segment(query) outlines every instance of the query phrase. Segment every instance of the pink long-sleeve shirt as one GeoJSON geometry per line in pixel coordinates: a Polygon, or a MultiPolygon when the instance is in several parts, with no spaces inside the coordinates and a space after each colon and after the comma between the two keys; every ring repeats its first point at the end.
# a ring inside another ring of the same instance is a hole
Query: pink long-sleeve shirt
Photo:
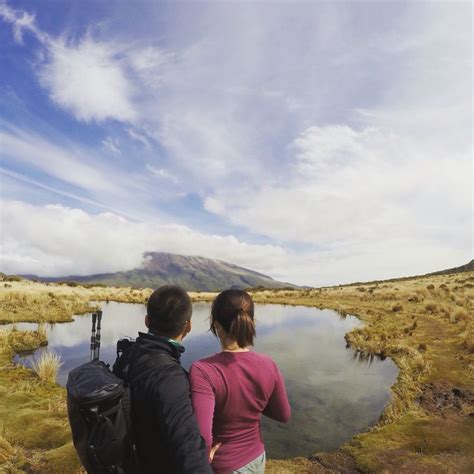
{"type": "Polygon", "coordinates": [[[192,402],[201,433],[209,449],[213,444],[222,443],[215,455],[212,466],[216,473],[226,473],[244,466],[264,452],[264,446],[260,427],[261,413],[279,422],[288,422],[291,412],[283,378],[276,364],[270,357],[253,351],[247,352],[222,352],[196,362],[190,367],[190,378],[192,402]]]}

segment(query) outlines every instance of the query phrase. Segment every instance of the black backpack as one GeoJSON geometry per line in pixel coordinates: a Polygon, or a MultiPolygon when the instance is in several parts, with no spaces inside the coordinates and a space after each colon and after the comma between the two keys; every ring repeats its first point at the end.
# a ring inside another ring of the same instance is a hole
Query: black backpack
{"type": "Polygon", "coordinates": [[[82,462],[88,473],[93,474],[115,473],[119,474],[140,473],[133,434],[131,419],[131,396],[130,387],[120,378],[116,376],[104,362],[97,360],[92,360],[72,370],[69,374],[67,384],[67,399],[68,413],[74,445],[82,462]]]}
{"type": "MultiPolygon", "coordinates": [[[[72,433],[73,443],[83,465],[89,474],[131,474],[140,472],[133,433],[131,410],[131,385],[111,371],[109,365],[99,360],[101,320],[102,312],[92,314],[91,361],[83,364],[70,371],[66,386],[68,415],[72,433]]],[[[122,354],[132,348],[134,342],[130,340],[122,340],[117,343],[117,356],[116,365],[122,354]]]]}
{"type": "Polygon", "coordinates": [[[102,312],[92,314],[91,361],[83,364],[70,371],[66,385],[68,414],[74,445],[82,463],[89,474],[140,474],[140,468],[133,428],[131,408],[131,388],[147,378],[158,366],[158,359],[164,358],[168,360],[168,365],[175,365],[165,354],[136,354],[134,340],[122,339],[117,342],[117,357],[112,371],[108,365],[99,360],[101,320],[102,312]]]}

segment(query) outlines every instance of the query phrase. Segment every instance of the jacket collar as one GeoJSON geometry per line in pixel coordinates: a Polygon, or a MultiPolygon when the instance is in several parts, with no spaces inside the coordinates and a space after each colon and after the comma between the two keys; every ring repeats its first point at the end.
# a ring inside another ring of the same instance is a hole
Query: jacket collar
{"type": "Polygon", "coordinates": [[[160,336],[150,333],[145,333],[139,332],[139,336],[136,341],[139,345],[142,350],[146,352],[163,351],[167,352],[175,359],[179,361],[182,353],[185,351],[185,347],[180,343],[169,338],[164,336],[160,336]]]}

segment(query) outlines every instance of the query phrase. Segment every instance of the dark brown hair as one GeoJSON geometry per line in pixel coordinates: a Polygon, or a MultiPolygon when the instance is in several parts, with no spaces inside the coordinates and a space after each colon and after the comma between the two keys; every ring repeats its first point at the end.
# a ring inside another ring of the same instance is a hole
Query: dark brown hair
{"type": "Polygon", "coordinates": [[[234,339],[241,348],[252,345],[256,332],[254,318],[254,304],[250,295],[242,290],[230,289],[222,292],[217,296],[212,305],[211,314],[211,324],[210,328],[213,334],[217,336],[217,332],[215,326],[216,321],[220,323],[227,333],[230,338],[234,339]]]}
{"type": "Polygon", "coordinates": [[[147,306],[147,312],[150,322],[150,331],[172,337],[179,335],[183,331],[186,321],[191,320],[192,310],[192,306],[191,299],[184,289],[178,286],[167,285],[159,288],[153,292],[148,301],[147,306]]]}

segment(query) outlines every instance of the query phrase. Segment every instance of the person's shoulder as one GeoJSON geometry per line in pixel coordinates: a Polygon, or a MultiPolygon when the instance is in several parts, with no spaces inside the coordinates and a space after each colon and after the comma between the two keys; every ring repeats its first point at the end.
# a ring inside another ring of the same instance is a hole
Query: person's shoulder
{"type": "Polygon", "coordinates": [[[195,369],[202,370],[206,371],[205,370],[211,366],[221,361],[220,353],[218,353],[198,360],[192,363],[190,367],[190,370],[195,369]]]}
{"type": "Polygon", "coordinates": [[[251,351],[252,358],[258,365],[268,367],[274,369],[278,367],[277,364],[271,356],[259,352],[253,351],[251,351]]]}
{"type": "Polygon", "coordinates": [[[271,363],[275,363],[272,357],[266,354],[252,350],[250,353],[253,357],[253,358],[258,359],[264,362],[271,363]]]}

